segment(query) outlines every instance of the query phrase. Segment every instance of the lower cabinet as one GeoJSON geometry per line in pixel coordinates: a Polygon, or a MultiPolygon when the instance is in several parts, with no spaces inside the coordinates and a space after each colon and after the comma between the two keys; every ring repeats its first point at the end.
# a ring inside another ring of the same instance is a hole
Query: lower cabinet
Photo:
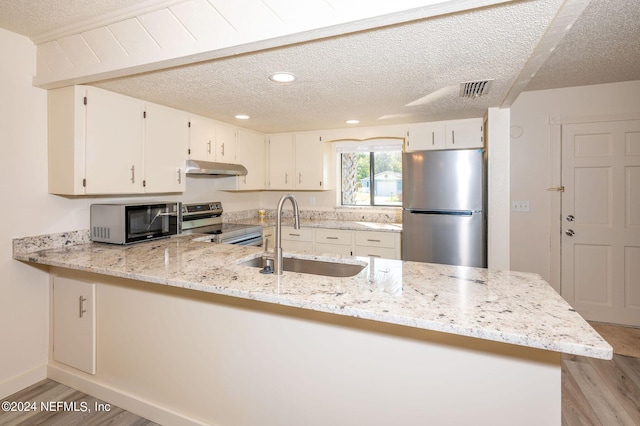
{"type": "Polygon", "coordinates": [[[355,256],[365,256],[386,258],[393,259],[401,259],[401,254],[400,249],[401,245],[399,233],[368,231],[355,231],[355,256]]]}
{"type": "MultiPolygon", "coordinates": [[[[359,231],[319,228],[302,228],[297,230],[292,227],[282,227],[282,246],[284,250],[288,250],[318,254],[334,254],[348,256],[378,257],[392,259],[401,259],[401,234],[394,232],[366,231],[359,231]]],[[[270,251],[275,247],[275,227],[268,227],[263,230],[263,248],[266,244],[270,251]]]]}
{"type": "Polygon", "coordinates": [[[310,253],[314,251],[313,245],[314,237],[314,230],[310,228],[304,228],[296,229],[292,227],[282,227],[281,234],[282,241],[281,241],[283,250],[291,250],[310,253]]]}
{"type": "Polygon", "coordinates": [[[90,374],[96,374],[96,284],[56,275],[52,275],[52,301],[53,356],[54,360],[90,374]]]}

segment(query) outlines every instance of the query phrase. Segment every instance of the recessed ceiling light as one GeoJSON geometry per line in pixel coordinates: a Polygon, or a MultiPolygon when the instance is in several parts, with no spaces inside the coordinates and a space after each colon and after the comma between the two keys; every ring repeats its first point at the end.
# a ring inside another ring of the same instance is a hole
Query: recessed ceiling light
{"type": "Polygon", "coordinates": [[[293,74],[288,72],[277,72],[277,73],[270,74],[269,79],[275,82],[282,83],[288,83],[293,82],[296,78],[297,77],[293,74]]]}
{"type": "Polygon", "coordinates": [[[234,118],[242,120],[246,120],[250,118],[250,116],[243,114],[239,114],[234,116],[236,117],[234,118]]]}
{"type": "Polygon", "coordinates": [[[356,119],[348,119],[350,120],[346,120],[345,123],[350,124],[356,124],[360,123],[360,121],[356,119]]]}

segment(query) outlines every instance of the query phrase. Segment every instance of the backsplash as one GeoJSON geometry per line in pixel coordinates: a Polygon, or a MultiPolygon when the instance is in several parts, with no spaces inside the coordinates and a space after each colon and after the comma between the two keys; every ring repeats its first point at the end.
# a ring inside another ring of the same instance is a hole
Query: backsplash
{"type": "Polygon", "coordinates": [[[90,234],[88,229],[86,230],[75,231],[19,238],[13,239],[13,255],[31,253],[41,250],[61,248],[90,243],[90,234]]]}

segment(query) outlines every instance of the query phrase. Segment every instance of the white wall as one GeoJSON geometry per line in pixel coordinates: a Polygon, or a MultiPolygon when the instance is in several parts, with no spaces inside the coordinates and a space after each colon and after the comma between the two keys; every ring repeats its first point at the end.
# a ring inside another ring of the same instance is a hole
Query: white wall
{"type": "Polygon", "coordinates": [[[559,164],[559,148],[553,146],[551,117],[582,117],[587,116],[612,117],[623,114],[640,113],[640,81],[548,90],[522,93],[511,108],[511,200],[529,200],[531,212],[511,212],[511,269],[539,273],[559,291],[559,280],[551,273],[553,260],[550,247],[552,243],[551,232],[552,220],[559,220],[559,215],[552,219],[551,212],[552,201],[559,202],[560,192],[548,192],[547,187],[559,186],[558,171],[552,164],[559,164]]]}
{"type": "MultiPolygon", "coordinates": [[[[0,399],[46,377],[48,338],[48,274],[43,269],[12,260],[12,238],[85,229],[89,229],[89,205],[96,199],[92,198],[54,196],[47,193],[47,126],[46,91],[32,86],[32,80],[35,70],[36,47],[25,37],[0,29],[0,76],[0,145],[3,154],[0,158],[0,198],[3,202],[0,229],[0,324],[3,324],[0,348],[0,399]]],[[[258,197],[257,193],[244,193],[236,194],[216,191],[224,184],[215,179],[187,179],[187,191],[184,195],[158,196],[152,198],[195,200],[222,199],[229,211],[247,209],[258,197]]]]}

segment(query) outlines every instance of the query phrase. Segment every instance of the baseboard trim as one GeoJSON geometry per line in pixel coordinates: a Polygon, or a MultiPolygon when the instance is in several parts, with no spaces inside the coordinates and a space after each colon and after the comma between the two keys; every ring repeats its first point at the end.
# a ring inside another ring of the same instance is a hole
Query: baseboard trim
{"type": "Polygon", "coordinates": [[[31,369],[14,376],[3,382],[0,382],[0,399],[3,399],[21,390],[47,378],[47,364],[41,364],[31,369]]]}
{"type": "Polygon", "coordinates": [[[185,415],[168,409],[146,400],[103,383],[96,382],[79,374],[54,365],[47,365],[47,378],[53,380],[114,405],[159,424],[169,424],[179,426],[210,426],[211,424],[197,420],[185,415]]]}

